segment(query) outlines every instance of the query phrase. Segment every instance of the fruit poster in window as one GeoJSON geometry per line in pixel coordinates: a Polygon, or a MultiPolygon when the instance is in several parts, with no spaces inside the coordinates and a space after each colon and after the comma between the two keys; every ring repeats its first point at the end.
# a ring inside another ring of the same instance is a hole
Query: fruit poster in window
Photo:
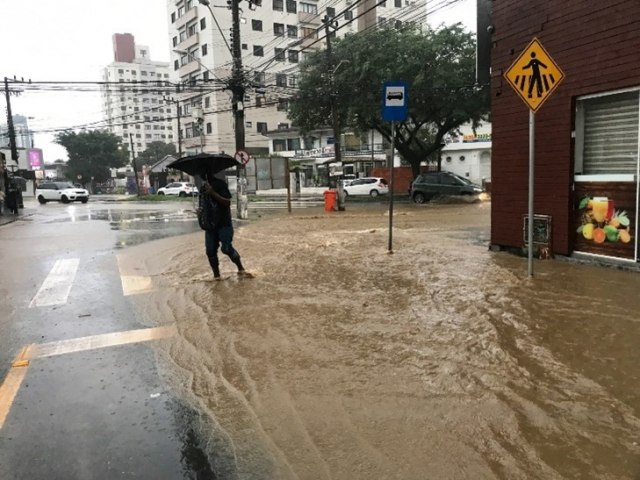
{"type": "Polygon", "coordinates": [[[621,195],[617,198],[611,194],[613,190],[594,192],[581,192],[577,198],[577,229],[576,250],[623,258],[633,258],[635,253],[635,213],[634,202],[629,202],[628,195],[618,190],[621,195]]]}

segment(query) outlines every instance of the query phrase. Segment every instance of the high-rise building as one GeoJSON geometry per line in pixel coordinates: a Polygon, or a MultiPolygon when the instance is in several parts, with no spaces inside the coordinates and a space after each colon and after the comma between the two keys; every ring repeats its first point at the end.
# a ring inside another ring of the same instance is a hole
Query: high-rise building
{"type": "Polygon", "coordinates": [[[101,87],[103,103],[103,113],[108,125],[108,130],[122,139],[122,143],[129,146],[132,133],[134,150],[138,153],[144,151],[151,142],[177,143],[178,133],[174,124],[177,117],[176,106],[166,99],[164,94],[173,80],[169,63],[152,61],[148,46],[136,45],[133,35],[127,33],[113,35],[114,61],[103,69],[102,81],[106,83],[101,87]]]}
{"type": "MultiPolygon", "coordinates": [[[[34,137],[33,133],[29,128],[27,117],[20,115],[13,115],[13,125],[15,136],[16,149],[26,149],[34,147],[34,137]]],[[[0,126],[0,148],[9,148],[9,129],[6,122],[0,126]]]]}
{"type": "MultiPolygon", "coordinates": [[[[264,135],[267,131],[286,130],[292,126],[287,118],[288,101],[297,86],[299,64],[309,52],[325,48],[326,43],[322,19],[327,15],[334,18],[338,25],[337,36],[365,31],[381,24],[395,26],[405,22],[426,22],[426,0],[388,0],[383,3],[372,0],[253,0],[241,3],[240,37],[244,77],[253,83],[247,87],[244,102],[246,147],[253,152],[268,152],[269,138],[264,135]]],[[[232,93],[227,87],[232,72],[231,35],[232,22],[230,8],[217,8],[211,1],[211,11],[197,0],[167,0],[170,40],[173,51],[173,68],[187,92],[190,85],[206,86],[206,91],[181,94],[180,107],[185,152],[199,151],[203,146],[205,151],[233,153],[235,148],[234,124],[231,108],[232,93]]]]}

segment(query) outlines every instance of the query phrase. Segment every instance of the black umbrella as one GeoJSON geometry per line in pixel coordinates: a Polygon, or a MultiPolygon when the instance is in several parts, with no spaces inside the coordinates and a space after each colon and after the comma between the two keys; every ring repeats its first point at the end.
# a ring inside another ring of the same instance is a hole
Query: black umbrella
{"type": "Polygon", "coordinates": [[[222,153],[218,154],[200,153],[199,154],[180,158],[167,165],[167,168],[179,170],[193,176],[199,175],[203,176],[208,172],[214,174],[229,168],[241,165],[232,156],[222,153]]]}

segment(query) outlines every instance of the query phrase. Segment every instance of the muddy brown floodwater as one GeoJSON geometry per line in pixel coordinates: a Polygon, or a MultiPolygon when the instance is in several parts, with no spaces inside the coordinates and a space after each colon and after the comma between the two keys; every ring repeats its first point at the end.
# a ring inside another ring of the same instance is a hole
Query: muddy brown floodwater
{"type": "Polygon", "coordinates": [[[393,255],[386,254],[388,218],[384,206],[348,205],[347,212],[326,214],[319,209],[265,215],[237,228],[235,244],[255,279],[237,279],[228,258],[221,259],[225,281],[212,282],[201,233],[162,240],[127,250],[130,265],[151,275],[155,290],[135,298],[149,325],[176,323],[179,336],[158,350],[158,359],[170,382],[199,412],[199,433],[219,479],[640,479],[640,294],[640,274],[561,260],[536,261],[536,278],[527,278],[526,258],[488,251],[490,203],[459,205],[396,205],[393,255]]]}

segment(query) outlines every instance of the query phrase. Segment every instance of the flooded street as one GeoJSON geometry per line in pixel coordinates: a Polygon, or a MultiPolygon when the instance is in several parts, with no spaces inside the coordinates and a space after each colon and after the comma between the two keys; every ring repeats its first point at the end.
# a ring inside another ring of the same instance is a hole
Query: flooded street
{"type": "Polygon", "coordinates": [[[347,212],[326,214],[320,210],[270,213],[237,227],[234,243],[253,279],[237,279],[230,259],[221,256],[223,282],[214,282],[204,252],[203,232],[160,240],[122,250],[123,262],[137,272],[151,276],[155,290],[135,298],[148,326],[176,324],[179,334],[172,343],[158,347],[157,357],[165,377],[188,399],[199,414],[197,429],[218,479],[561,479],[637,479],[640,474],[640,320],[639,274],[560,260],[536,261],[536,278],[527,278],[526,258],[488,251],[490,202],[462,205],[397,205],[394,220],[394,255],[387,254],[388,219],[384,205],[348,205],[347,212]]]}

